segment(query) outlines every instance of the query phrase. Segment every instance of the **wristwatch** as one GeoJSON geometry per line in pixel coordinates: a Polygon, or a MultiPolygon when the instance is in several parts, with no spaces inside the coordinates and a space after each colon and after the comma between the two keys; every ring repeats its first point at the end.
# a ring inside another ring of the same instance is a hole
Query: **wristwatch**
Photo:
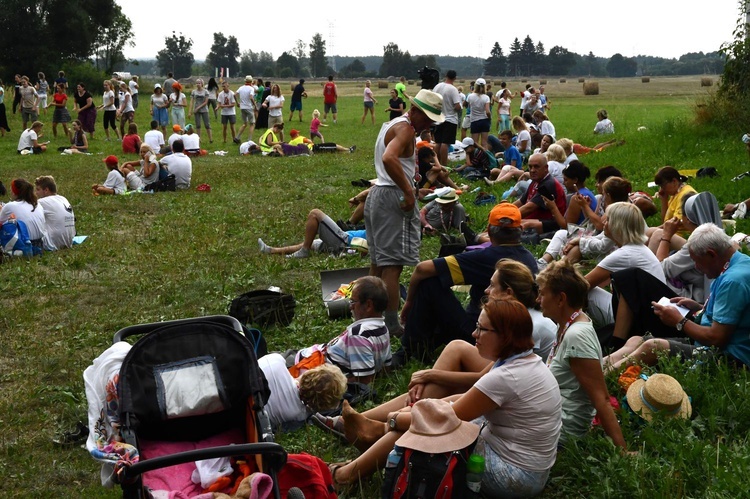
{"type": "Polygon", "coordinates": [[[684,317],[675,325],[677,331],[683,331],[683,328],[685,324],[688,320],[688,316],[684,317]]]}
{"type": "Polygon", "coordinates": [[[397,430],[396,421],[396,420],[398,413],[396,413],[388,419],[388,426],[390,431],[394,431],[397,430]]]}

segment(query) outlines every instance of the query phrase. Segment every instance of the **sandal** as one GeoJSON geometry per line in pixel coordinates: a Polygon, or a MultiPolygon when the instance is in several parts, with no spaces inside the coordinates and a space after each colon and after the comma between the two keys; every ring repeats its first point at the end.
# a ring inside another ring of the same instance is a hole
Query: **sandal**
{"type": "Polygon", "coordinates": [[[335,436],[343,442],[349,443],[350,442],[346,439],[343,420],[340,416],[334,417],[329,417],[322,415],[319,412],[312,415],[310,420],[312,424],[322,430],[335,436]]]}
{"type": "Polygon", "coordinates": [[[331,474],[332,484],[334,488],[338,491],[343,488],[347,487],[351,484],[339,482],[336,478],[336,473],[340,468],[349,464],[353,461],[348,459],[348,461],[336,463],[329,463],[328,467],[331,474]]]}
{"type": "Polygon", "coordinates": [[[56,445],[67,446],[80,445],[86,442],[89,434],[89,428],[80,421],[75,424],[77,425],[75,429],[62,434],[52,440],[56,445]]]}

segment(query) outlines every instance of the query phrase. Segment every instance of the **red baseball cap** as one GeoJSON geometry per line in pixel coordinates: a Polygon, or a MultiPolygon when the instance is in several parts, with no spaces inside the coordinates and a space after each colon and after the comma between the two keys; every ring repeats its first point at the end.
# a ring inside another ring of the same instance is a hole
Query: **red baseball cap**
{"type": "Polygon", "coordinates": [[[111,164],[115,164],[115,165],[119,163],[119,161],[117,157],[113,155],[111,155],[107,157],[102,161],[109,165],[111,164]]]}

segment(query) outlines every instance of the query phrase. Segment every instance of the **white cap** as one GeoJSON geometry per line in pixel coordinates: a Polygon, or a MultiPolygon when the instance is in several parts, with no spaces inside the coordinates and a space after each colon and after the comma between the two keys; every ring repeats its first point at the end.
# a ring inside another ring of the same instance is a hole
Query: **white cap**
{"type": "Polygon", "coordinates": [[[474,140],[470,137],[467,137],[462,140],[463,147],[465,148],[470,146],[474,146],[475,144],[474,140]]]}
{"type": "Polygon", "coordinates": [[[485,79],[481,78],[478,78],[475,82],[476,85],[486,85],[486,83],[485,79]]]}

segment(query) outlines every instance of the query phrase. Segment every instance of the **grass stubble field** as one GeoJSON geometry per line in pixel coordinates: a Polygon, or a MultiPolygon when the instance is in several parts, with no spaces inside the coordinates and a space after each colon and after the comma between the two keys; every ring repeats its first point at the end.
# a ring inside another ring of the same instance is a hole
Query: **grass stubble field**
{"type": "MultiPolygon", "coordinates": [[[[335,218],[348,217],[347,199],[357,192],[350,180],[374,177],[373,145],[387,106],[387,90],[375,88],[377,124],[360,125],[362,83],[342,82],[338,124],[321,129],[327,140],[359,147],[355,153],[295,158],[239,157],[235,144],[221,144],[221,126],[212,119],[215,143],[202,145],[210,151],[228,150],[226,157],[212,155],[194,160],[193,189],[187,192],[125,196],[91,196],[90,186],[107,176],[101,159],[112,152],[125,161],[117,142],[105,142],[100,118],[90,155],[62,156],[54,150],[66,142],[62,135],[52,139],[51,112],[41,116],[52,150],[44,155],[19,156],[15,153],[21,126],[19,115],[12,115],[10,92],[6,92],[6,104],[13,131],[0,140],[0,179],[8,186],[12,178],[52,174],[75,209],[77,232],[90,238],[81,246],[37,259],[8,261],[0,267],[0,495],[4,497],[117,497],[120,493],[100,487],[98,466],[83,449],[56,447],[51,438],[86,417],[82,371],[110,344],[114,331],[129,325],[226,312],[230,299],[244,291],[276,285],[297,297],[296,317],[290,327],[264,330],[271,350],[299,347],[329,339],[345,327],[347,320],[329,321],[320,298],[319,271],[368,265],[360,256],[331,257],[317,254],[303,261],[260,255],[256,242],[258,236],[275,245],[300,242],[306,213],[317,206],[335,218]],[[206,182],[213,187],[210,193],[196,192],[194,186],[206,182]]],[[[621,457],[599,429],[561,451],[544,497],[745,497],[750,463],[750,386],[747,371],[735,372],[722,365],[687,366],[665,358],[657,369],[677,377],[693,400],[693,421],[659,421],[645,427],[633,414],[621,414],[623,431],[630,448],[640,452],[636,457],[621,457]]],[[[731,177],[750,169],[741,137],[745,123],[725,123],[720,128],[695,124],[696,107],[714,87],[701,88],[699,77],[670,78],[599,80],[600,95],[584,97],[580,83],[551,81],[545,86],[558,134],[590,146],[598,141],[592,133],[597,109],[606,108],[624,145],[582,158],[592,171],[607,164],[616,165],[643,191],[658,167],[669,164],[685,170],[715,165],[721,177],[691,181],[697,190],[711,190],[722,205],[750,196],[750,179],[730,183],[731,177]]],[[[356,450],[342,446],[312,426],[277,438],[291,452],[307,451],[331,462],[356,457],[356,450]]],[[[422,367],[413,361],[407,369],[377,378],[375,386],[383,399],[404,391],[411,371],[422,367]]],[[[304,123],[286,123],[307,135],[311,110],[322,107],[322,86],[309,81],[304,123]]],[[[378,497],[379,480],[375,478],[342,493],[342,497],[378,497]]],[[[484,226],[489,206],[475,207],[470,196],[465,203],[475,230],[484,226]]],[[[136,118],[142,136],[150,122],[145,91],[136,118]]],[[[421,252],[424,259],[437,255],[437,241],[425,240],[421,252]]],[[[740,220],[737,229],[748,233],[750,223],[740,220]]],[[[510,88],[517,92],[524,84],[511,80],[510,88]]],[[[489,190],[499,195],[506,187],[498,185],[489,190]]],[[[612,377],[609,390],[618,390],[612,377]]]]}

